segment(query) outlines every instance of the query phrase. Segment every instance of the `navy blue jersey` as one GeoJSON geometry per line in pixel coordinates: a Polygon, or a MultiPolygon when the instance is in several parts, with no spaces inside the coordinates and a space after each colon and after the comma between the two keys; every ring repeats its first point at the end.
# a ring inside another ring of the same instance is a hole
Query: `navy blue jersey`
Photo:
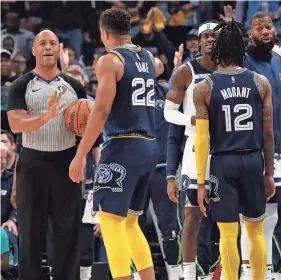
{"type": "Polygon", "coordinates": [[[105,129],[108,136],[113,136],[131,134],[139,134],[153,138],[156,136],[155,129],[155,98],[154,94],[155,78],[155,71],[153,63],[148,51],[139,47],[125,47],[119,47],[110,52],[116,54],[124,64],[124,72],[123,76],[116,86],[116,95],[107,121],[105,125],[105,129]]]}
{"type": "Polygon", "coordinates": [[[167,140],[169,127],[169,123],[165,120],[164,115],[164,108],[166,96],[168,91],[168,87],[163,86],[157,82],[156,81],[155,88],[155,97],[156,101],[155,120],[156,134],[157,132],[156,138],[158,146],[158,163],[166,163],[167,147],[167,140]]]}
{"type": "Polygon", "coordinates": [[[244,68],[233,71],[217,71],[210,75],[207,79],[212,86],[210,102],[208,107],[210,123],[210,139],[211,153],[230,152],[242,150],[261,150],[263,145],[262,138],[262,109],[263,103],[261,97],[254,80],[255,73],[244,68]]]}

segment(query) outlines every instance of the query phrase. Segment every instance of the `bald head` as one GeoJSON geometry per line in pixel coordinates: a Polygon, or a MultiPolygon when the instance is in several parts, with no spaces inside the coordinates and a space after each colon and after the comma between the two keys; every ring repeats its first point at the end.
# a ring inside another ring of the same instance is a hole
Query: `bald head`
{"type": "Polygon", "coordinates": [[[42,38],[49,37],[54,37],[52,38],[58,42],[59,42],[59,40],[56,34],[53,32],[49,30],[42,30],[42,31],[38,33],[35,37],[33,42],[33,46],[35,45],[37,41],[38,41],[42,38]]]}
{"type": "Polygon", "coordinates": [[[37,34],[34,40],[32,50],[33,55],[36,57],[36,66],[40,64],[40,65],[50,67],[50,66],[57,67],[57,62],[59,58],[60,48],[60,46],[58,38],[52,31],[48,30],[44,30],[37,34]]]}

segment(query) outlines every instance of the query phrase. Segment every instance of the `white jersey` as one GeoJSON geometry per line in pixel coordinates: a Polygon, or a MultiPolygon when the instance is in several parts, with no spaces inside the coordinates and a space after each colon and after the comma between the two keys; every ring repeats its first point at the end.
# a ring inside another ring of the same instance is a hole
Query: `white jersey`
{"type": "MultiPolygon", "coordinates": [[[[190,84],[186,90],[183,102],[183,113],[190,116],[195,116],[196,112],[193,100],[193,95],[194,89],[196,84],[203,80],[207,76],[211,74],[212,73],[205,69],[196,61],[198,60],[194,59],[186,63],[189,67],[191,71],[192,75],[192,80],[190,84]]],[[[185,135],[191,137],[195,138],[196,128],[197,127],[190,125],[186,125],[185,131],[185,135]]]]}

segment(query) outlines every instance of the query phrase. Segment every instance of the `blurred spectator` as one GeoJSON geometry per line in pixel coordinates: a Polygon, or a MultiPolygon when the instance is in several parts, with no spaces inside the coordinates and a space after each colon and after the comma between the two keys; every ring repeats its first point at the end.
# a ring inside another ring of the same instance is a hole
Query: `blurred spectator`
{"type": "Polygon", "coordinates": [[[6,130],[11,131],[8,121],[7,116],[7,111],[6,113],[7,107],[7,102],[8,94],[11,84],[17,77],[17,76],[12,73],[11,60],[11,54],[8,50],[2,49],[1,50],[1,128],[6,130]]]}
{"type": "Polygon", "coordinates": [[[12,55],[13,57],[16,52],[17,52],[16,41],[13,35],[9,34],[5,34],[7,35],[1,36],[2,48],[3,49],[5,49],[9,51],[12,55]]]}
{"type": "Polygon", "coordinates": [[[90,81],[89,83],[91,87],[91,93],[89,93],[89,95],[95,98],[96,94],[96,92],[98,84],[97,77],[95,76],[93,76],[90,81]]]}
{"type": "Polygon", "coordinates": [[[8,149],[5,144],[1,142],[0,144],[1,162],[1,228],[1,272],[5,272],[9,270],[10,267],[17,264],[18,260],[18,250],[17,241],[18,231],[16,223],[16,216],[17,218],[16,210],[12,206],[10,202],[13,180],[13,173],[6,169],[7,163],[7,157],[8,149]],[[11,254],[10,247],[11,243],[14,250],[15,255],[11,254]]]}
{"type": "MultiPolygon", "coordinates": [[[[245,25],[246,30],[249,30],[251,26],[251,18],[255,13],[260,12],[268,12],[271,17],[273,21],[273,23],[277,30],[277,35],[281,35],[281,11],[280,2],[278,1],[248,1],[248,7],[245,25]]],[[[241,3],[243,4],[244,3],[245,5],[245,2],[241,3]]]]}
{"type": "Polygon", "coordinates": [[[162,77],[160,78],[165,78],[167,81],[171,75],[172,71],[172,67],[170,65],[173,59],[173,55],[175,49],[171,42],[169,41],[164,32],[159,32],[152,30],[150,31],[152,32],[145,34],[142,32],[137,35],[133,40],[133,44],[139,45],[151,51],[153,55],[158,55],[164,66],[164,74],[160,76],[162,77]],[[156,51],[152,50],[156,48],[156,51]]]}
{"type": "Polygon", "coordinates": [[[6,169],[12,169],[12,171],[15,167],[16,155],[15,147],[16,148],[15,140],[12,134],[6,130],[1,129],[0,142],[4,143],[6,145],[7,149],[7,158],[6,169]]]}
{"type": "Polygon", "coordinates": [[[92,9],[91,2],[87,1],[57,1],[52,3],[52,11],[50,17],[50,21],[54,28],[55,33],[58,35],[59,39],[69,46],[74,49],[79,58],[81,54],[81,46],[83,39],[83,32],[87,31],[88,25],[87,21],[89,13],[91,13],[92,9]]]}
{"type": "Polygon", "coordinates": [[[199,50],[198,39],[198,31],[197,29],[193,29],[186,35],[186,39],[185,46],[186,44],[186,49],[188,52],[187,56],[188,57],[184,58],[184,62],[191,59],[196,55],[199,50]]]}
{"type": "Polygon", "coordinates": [[[25,1],[25,12],[21,17],[21,27],[29,30],[36,34],[38,33],[43,22],[48,20],[50,16],[52,6],[49,2],[35,1],[25,1]]]}
{"type": "Polygon", "coordinates": [[[13,180],[13,172],[7,169],[8,148],[5,144],[1,142],[0,144],[1,158],[1,223],[2,227],[6,226],[8,227],[10,231],[14,232],[15,235],[17,235],[17,228],[15,223],[16,221],[16,212],[14,208],[12,206],[10,202],[13,180]]]}
{"type": "Polygon", "coordinates": [[[16,76],[20,76],[24,74],[26,70],[26,60],[25,56],[19,53],[14,56],[13,55],[12,62],[12,70],[15,74],[16,76]]]}
{"type": "Polygon", "coordinates": [[[162,11],[164,15],[167,19],[167,25],[174,26],[182,26],[184,25],[197,26],[201,23],[199,7],[200,1],[162,1],[156,2],[156,7],[157,7],[162,11]]]}
{"type": "Polygon", "coordinates": [[[6,28],[2,30],[2,35],[10,34],[14,36],[15,40],[15,44],[17,47],[17,51],[23,53],[28,59],[31,55],[31,50],[34,37],[34,35],[32,32],[22,28],[20,28],[20,20],[19,13],[15,11],[9,11],[5,14],[5,18],[4,23],[6,28]]]}

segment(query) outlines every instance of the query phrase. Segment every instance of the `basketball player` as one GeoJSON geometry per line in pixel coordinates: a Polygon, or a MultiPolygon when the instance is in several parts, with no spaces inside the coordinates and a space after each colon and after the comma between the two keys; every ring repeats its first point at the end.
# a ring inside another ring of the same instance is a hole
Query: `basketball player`
{"type": "MultiPolygon", "coordinates": [[[[193,102],[193,91],[195,84],[203,79],[214,71],[216,66],[211,57],[212,46],[215,39],[215,34],[212,29],[217,26],[217,22],[209,22],[201,24],[198,31],[199,45],[203,56],[194,59],[179,67],[173,74],[171,81],[171,88],[167,95],[164,114],[167,121],[178,125],[185,125],[185,135],[187,138],[182,163],[182,188],[181,192],[185,197],[185,216],[182,235],[182,243],[183,265],[185,280],[196,280],[196,267],[195,263],[196,251],[196,237],[200,226],[200,222],[202,218],[202,214],[198,206],[197,199],[197,188],[196,175],[194,147],[195,139],[195,108],[193,102]],[[178,110],[182,101],[184,114],[178,110]]],[[[170,192],[170,199],[176,203],[178,199],[170,192]]],[[[167,180],[176,180],[171,175],[167,180]]]]}
{"type": "Polygon", "coordinates": [[[130,265],[132,259],[142,279],[149,280],[155,279],[154,270],[149,246],[138,224],[138,217],[142,212],[148,183],[157,163],[157,144],[155,138],[155,117],[154,82],[155,78],[154,59],[150,53],[138,46],[132,45],[130,33],[130,16],[128,12],[122,9],[111,8],[103,12],[100,17],[100,26],[101,38],[109,54],[100,58],[97,63],[97,69],[98,87],[96,95],[96,103],[90,114],[85,133],[80,143],[77,153],[70,166],[69,171],[70,178],[75,182],[83,180],[83,169],[85,165],[85,157],[105,125],[106,132],[110,139],[102,150],[100,164],[95,175],[94,198],[94,210],[99,206],[101,219],[100,224],[109,262],[111,272],[114,279],[126,280],[130,278],[130,265]]]}
{"type": "MultiPolygon", "coordinates": [[[[271,280],[272,276],[272,239],[274,230],[278,219],[277,210],[277,206],[281,201],[281,147],[281,81],[281,62],[272,52],[276,38],[276,29],[274,26],[270,15],[266,13],[261,12],[252,16],[251,23],[251,28],[249,32],[250,42],[246,52],[245,67],[249,69],[265,76],[270,82],[272,89],[272,95],[274,116],[273,120],[275,149],[275,153],[274,157],[275,165],[274,178],[276,186],[276,195],[266,204],[266,213],[264,225],[266,245],[268,250],[267,259],[267,267],[266,274],[264,279],[271,280]]],[[[244,226],[242,229],[241,244],[243,265],[243,280],[249,280],[252,276],[251,268],[249,264],[249,243],[244,226]]]]}
{"type": "Polygon", "coordinates": [[[66,128],[62,110],[79,98],[86,98],[86,93],[82,85],[74,79],[58,71],[57,64],[60,50],[58,38],[52,31],[44,30],[35,37],[33,44],[32,52],[36,60],[36,66],[34,70],[22,76],[13,82],[9,93],[8,104],[8,117],[11,128],[14,133],[22,133],[22,137],[16,171],[17,191],[17,201],[19,232],[19,280],[38,280],[42,276],[41,265],[41,249],[45,248],[48,216],[51,216],[54,241],[54,254],[52,272],[54,280],[79,280],[79,262],[80,258],[79,243],[79,238],[81,218],[80,210],[81,206],[81,189],[80,185],[71,181],[68,175],[68,167],[76,151],[76,137],[66,128]]]}
{"type": "Polygon", "coordinates": [[[241,209],[251,246],[250,251],[250,261],[252,268],[252,280],[264,280],[266,265],[266,246],[264,236],[264,229],[265,201],[274,195],[275,189],[273,175],[274,169],[273,162],[274,150],[273,127],[273,114],[271,88],[267,79],[263,76],[241,67],[244,61],[245,53],[241,24],[234,21],[220,23],[213,31],[220,31],[215,41],[212,52],[212,57],[219,69],[196,86],[194,90],[194,102],[196,109],[196,137],[195,148],[198,186],[198,202],[203,215],[207,216],[206,208],[204,202],[208,202],[205,178],[209,149],[209,134],[210,136],[210,149],[212,156],[210,166],[210,174],[209,178],[210,186],[211,215],[213,220],[217,222],[220,232],[220,250],[224,272],[225,280],[238,280],[238,272],[240,260],[237,246],[239,214],[241,209]],[[265,177],[262,173],[265,168],[265,177]]]}

